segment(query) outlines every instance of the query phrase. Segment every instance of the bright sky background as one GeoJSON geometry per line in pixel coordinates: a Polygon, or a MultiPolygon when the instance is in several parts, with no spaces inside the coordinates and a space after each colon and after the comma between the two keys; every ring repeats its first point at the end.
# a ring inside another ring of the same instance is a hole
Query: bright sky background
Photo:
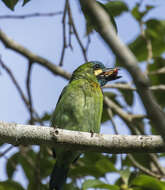
{"type": "MultiPolygon", "coordinates": [[[[60,60],[62,44],[62,29],[61,25],[62,15],[61,16],[21,19],[8,19],[0,20],[0,28],[12,39],[31,50],[31,51],[48,59],[58,65],[60,60]]],[[[68,82],[64,79],[53,75],[48,71],[36,64],[33,68],[32,75],[32,84],[33,100],[35,109],[41,114],[45,111],[50,111],[54,109],[58,98],[63,88],[68,82]]],[[[29,115],[17,91],[5,71],[0,68],[1,75],[0,76],[0,85],[1,89],[0,98],[0,120],[8,122],[24,123],[29,119],[29,115]]],[[[25,14],[38,12],[42,13],[51,12],[55,12],[63,10],[64,4],[64,0],[58,1],[31,0],[28,4],[21,8],[21,2],[17,5],[14,12],[11,11],[0,1],[0,15],[13,14],[25,14]]],[[[10,50],[4,48],[3,44],[0,42],[0,54],[4,63],[10,67],[19,83],[26,93],[25,83],[27,68],[27,60],[23,57],[10,50]]],[[[92,36],[92,42],[89,49],[88,56],[89,60],[97,60],[102,62],[106,65],[112,67],[114,62],[114,56],[105,45],[96,32],[92,36]]],[[[129,42],[134,39],[139,32],[139,28],[135,20],[127,13],[116,19],[118,30],[118,34],[124,42],[129,42]]],[[[71,72],[84,62],[79,46],[73,36],[73,45],[74,49],[73,51],[67,50],[64,60],[64,66],[63,68],[71,72]]],[[[80,35],[85,40],[85,30],[84,19],[80,12],[80,8],[76,0],[70,0],[74,19],[80,35]]],[[[160,19],[165,19],[165,13],[164,15],[165,5],[164,0],[145,0],[145,3],[157,5],[157,8],[153,9],[146,18],[153,17],[160,19]]],[[[134,107],[130,109],[137,113],[141,113],[144,111],[136,95],[134,107]]],[[[117,126],[121,134],[127,134],[123,127],[123,123],[118,119],[116,119],[117,126]]],[[[113,130],[109,127],[110,123],[108,123],[102,127],[102,133],[113,133],[113,130]]],[[[23,174],[19,172],[15,177],[20,182],[25,185],[27,183],[24,179],[23,174]]],[[[132,80],[124,69],[119,72],[127,82],[132,80]]],[[[0,180],[6,179],[5,170],[1,168],[0,175],[0,180]]],[[[127,0],[129,7],[132,8],[136,1],[127,0]]],[[[0,166],[5,165],[5,158],[0,158],[0,166]]],[[[22,170],[19,167],[18,170],[22,170]]]]}

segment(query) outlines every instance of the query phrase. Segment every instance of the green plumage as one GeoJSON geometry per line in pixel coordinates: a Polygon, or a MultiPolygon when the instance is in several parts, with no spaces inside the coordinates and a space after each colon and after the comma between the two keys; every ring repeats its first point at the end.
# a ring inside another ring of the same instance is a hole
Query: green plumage
{"type": "MultiPolygon", "coordinates": [[[[95,65],[99,64],[105,68],[101,63],[97,62],[89,62],[82,65],[75,70],[69,83],[63,90],[56,106],[56,108],[52,116],[51,126],[69,130],[89,132],[94,132],[99,133],[100,129],[100,125],[102,113],[103,103],[103,96],[102,91],[100,85],[101,84],[98,78],[94,75],[95,65]]],[[[56,159],[56,163],[53,171],[51,176],[50,185],[50,190],[62,190],[66,180],[67,173],[69,169],[69,165],[80,155],[80,152],[75,152],[67,150],[60,148],[55,148],[56,159]]]]}
{"type": "Polygon", "coordinates": [[[71,81],[71,83],[63,89],[60,100],[59,101],[53,114],[52,121],[52,126],[56,126],[59,128],[67,129],[71,130],[84,131],[88,132],[92,131],[95,132],[99,132],[102,110],[103,97],[101,89],[98,83],[98,82],[93,81],[89,81],[86,79],[79,79],[71,81]]]}

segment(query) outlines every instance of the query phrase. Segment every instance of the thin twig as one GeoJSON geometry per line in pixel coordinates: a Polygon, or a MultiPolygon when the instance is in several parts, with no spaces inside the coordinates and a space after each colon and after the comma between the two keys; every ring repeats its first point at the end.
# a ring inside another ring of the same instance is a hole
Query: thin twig
{"type": "Polygon", "coordinates": [[[29,107],[29,103],[24,94],[21,88],[15,78],[13,74],[9,68],[8,69],[7,65],[4,64],[1,58],[0,60],[0,64],[5,71],[7,72],[11,79],[18,91],[23,101],[27,107],[29,107]]]}
{"type": "MultiPolygon", "coordinates": [[[[103,87],[104,88],[112,88],[124,90],[128,90],[133,91],[138,90],[134,87],[133,87],[128,83],[122,84],[124,83],[117,83],[113,84],[108,84],[103,87]]],[[[165,85],[155,85],[148,88],[153,91],[158,91],[156,90],[161,91],[159,90],[164,91],[165,91],[165,85]]]]}
{"type": "Polygon", "coordinates": [[[106,96],[105,95],[104,100],[107,105],[108,106],[113,109],[117,114],[118,112],[118,114],[122,119],[123,117],[125,121],[126,120],[129,122],[133,122],[133,120],[142,119],[146,118],[147,117],[146,115],[138,114],[135,115],[124,112],[123,109],[122,109],[116,104],[106,96]]]}
{"type": "Polygon", "coordinates": [[[142,119],[146,117],[145,115],[133,115],[126,112],[122,109],[116,104],[106,96],[104,97],[104,101],[108,107],[112,109],[115,113],[119,115],[120,118],[121,116],[121,118],[127,125],[132,132],[133,134],[137,134],[140,135],[139,130],[138,132],[137,128],[134,127],[133,122],[138,119],[142,119]]]}
{"type": "Polygon", "coordinates": [[[108,107],[107,109],[108,115],[112,123],[115,133],[115,134],[119,134],[117,130],[117,127],[113,119],[113,116],[111,108],[108,107]]]}
{"type": "Polygon", "coordinates": [[[0,15],[0,19],[22,19],[36,17],[48,17],[60,15],[62,14],[62,11],[57,11],[59,12],[44,13],[35,13],[20,15],[0,15]]]}
{"type": "Polygon", "coordinates": [[[73,32],[75,36],[82,51],[84,58],[85,61],[87,62],[88,61],[87,56],[86,48],[84,48],[83,43],[81,41],[78,33],[75,25],[73,19],[72,14],[69,3],[68,4],[68,12],[69,22],[72,26],[73,30],[73,32]]]}
{"type": "Polygon", "coordinates": [[[148,72],[149,75],[160,74],[165,74],[165,67],[160,67],[162,68],[155,70],[157,71],[151,71],[149,74],[148,72]]]}
{"type": "Polygon", "coordinates": [[[60,63],[59,61],[59,66],[62,66],[63,65],[63,61],[65,53],[66,47],[67,49],[66,35],[66,15],[68,8],[68,0],[66,0],[64,9],[62,21],[63,31],[63,46],[61,54],[60,63]]]}
{"type": "Polygon", "coordinates": [[[29,107],[30,119],[30,123],[28,124],[33,124],[34,123],[33,116],[33,106],[32,102],[31,89],[30,87],[31,83],[31,75],[32,67],[33,63],[31,62],[29,62],[27,75],[26,84],[27,91],[29,102],[29,107]]]}
{"type": "Polygon", "coordinates": [[[72,33],[73,35],[72,26],[70,20],[70,18],[68,23],[69,27],[69,35],[68,48],[69,46],[71,50],[73,50],[72,41],[72,33]]]}
{"type": "MultiPolygon", "coordinates": [[[[19,93],[22,99],[28,110],[29,110],[29,102],[23,92],[17,81],[14,76],[10,69],[3,63],[2,59],[0,59],[0,64],[5,71],[7,72],[15,86],[19,93]]],[[[32,110],[37,118],[39,118],[38,114],[37,113],[33,108],[32,110]]]]}
{"type": "Polygon", "coordinates": [[[157,155],[153,153],[148,154],[150,155],[150,157],[157,168],[161,174],[165,176],[165,171],[163,167],[162,167],[158,161],[157,155]]]}
{"type": "Polygon", "coordinates": [[[137,162],[131,154],[128,154],[128,157],[131,161],[135,167],[136,167],[144,173],[157,178],[160,179],[164,176],[161,176],[157,174],[154,173],[140,164],[137,162]]]}
{"type": "Polygon", "coordinates": [[[87,37],[87,42],[85,50],[87,52],[89,48],[91,41],[90,34],[88,34],[87,37]]]}
{"type": "Polygon", "coordinates": [[[13,144],[12,146],[11,144],[7,149],[0,153],[0,157],[4,156],[4,155],[14,148],[13,144]]]}
{"type": "MultiPolygon", "coordinates": [[[[119,132],[118,132],[116,124],[113,119],[113,114],[111,108],[108,107],[107,109],[108,115],[111,121],[114,131],[116,135],[119,135],[119,132]]],[[[121,169],[123,169],[122,166],[123,168],[122,162],[123,164],[122,159],[122,154],[120,154],[119,157],[121,164],[121,169]]]]}

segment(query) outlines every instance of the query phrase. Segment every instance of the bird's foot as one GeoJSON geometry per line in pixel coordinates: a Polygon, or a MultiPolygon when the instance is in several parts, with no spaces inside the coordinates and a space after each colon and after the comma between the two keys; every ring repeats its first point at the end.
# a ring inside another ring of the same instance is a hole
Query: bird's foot
{"type": "Polygon", "coordinates": [[[90,130],[91,136],[92,138],[94,135],[94,134],[93,130],[90,130]]]}

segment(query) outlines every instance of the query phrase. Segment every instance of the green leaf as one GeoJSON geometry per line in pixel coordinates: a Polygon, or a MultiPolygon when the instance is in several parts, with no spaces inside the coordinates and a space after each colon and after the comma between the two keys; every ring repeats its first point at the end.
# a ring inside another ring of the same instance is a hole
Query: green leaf
{"type": "Polygon", "coordinates": [[[74,183],[69,183],[68,185],[68,183],[64,185],[64,190],[81,190],[81,189],[77,187],[76,188],[74,183]]]}
{"type": "Polygon", "coordinates": [[[157,179],[153,177],[145,175],[141,175],[137,177],[132,180],[131,185],[131,186],[135,186],[143,188],[141,189],[143,190],[165,190],[165,183],[160,181],[157,179]]]}
{"type": "Polygon", "coordinates": [[[19,1],[17,0],[2,0],[7,7],[13,11],[15,6],[16,6],[17,2],[19,1]]]}
{"type": "Polygon", "coordinates": [[[119,190],[120,188],[118,186],[114,185],[110,185],[103,182],[99,180],[94,179],[92,180],[88,179],[90,180],[87,180],[83,183],[82,188],[82,190],[86,190],[90,188],[95,188],[104,189],[115,190],[119,190]]]}
{"type": "Polygon", "coordinates": [[[45,190],[48,189],[46,185],[39,184],[41,183],[38,181],[44,179],[49,176],[53,167],[53,160],[51,156],[48,153],[46,149],[46,147],[42,146],[38,152],[33,151],[33,149],[29,149],[29,146],[28,149],[24,151],[26,155],[22,156],[21,154],[20,159],[20,163],[29,182],[28,189],[30,190],[34,190],[38,188],[45,190]],[[36,187],[37,186],[39,187],[36,187]]]}
{"type": "Polygon", "coordinates": [[[104,174],[108,173],[109,172],[117,172],[117,170],[114,165],[110,160],[111,159],[106,158],[102,158],[104,159],[101,159],[97,161],[95,166],[98,170],[104,174]]]}
{"type": "Polygon", "coordinates": [[[130,168],[127,168],[124,170],[119,171],[119,172],[124,183],[124,184],[128,185],[129,178],[131,174],[130,170],[128,169],[130,168]]]}
{"type": "Polygon", "coordinates": [[[29,2],[31,0],[24,0],[22,6],[23,6],[29,2]]]}
{"type": "MultiPolygon", "coordinates": [[[[143,153],[139,154],[138,153],[134,153],[132,154],[131,154],[137,162],[141,164],[143,166],[149,169],[150,169],[151,158],[150,158],[148,154],[143,153]]],[[[127,156],[125,160],[123,160],[123,164],[127,166],[130,166],[131,168],[132,164],[132,163],[128,157],[127,156]]]]}
{"type": "Polygon", "coordinates": [[[23,190],[25,189],[21,186],[22,185],[17,182],[11,180],[7,180],[5,181],[1,181],[0,184],[0,190],[23,190]]]}
{"type": "Polygon", "coordinates": [[[8,176],[8,178],[12,178],[14,173],[16,170],[16,168],[19,162],[19,155],[20,155],[18,152],[16,153],[10,157],[7,161],[6,167],[6,171],[8,176]]]}
{"type": "Polygon", "coordinates": [[[3,146],[4,144],[5,143],[0,141],[0,146],[3,146]]]}
{"type": "Polygon", "coordinates": [[[52,114],[53,113],[45,112],[40,119],[40,121],[44,122],[45,121],[50,121],[52,114]]]}
{"type": "Polygon", "coordinates": [[[111,1],[103,5],[106,7],[106,11],[109,13],[111,13],[111,15],[115,16],[113,17],[119,16],[123,13],[128,11],[128,7],[126,3],[122,1],[111,1]]]}
{"type": "Polygon", "coordinates": [[[131,12],[133,16],[136,20],[140,21],[142,17],[139,10],[139,5],[140,7],[139,3],[137,3],[134,8],[133,8],[131,12]]]}
{"type": "MultiPolygon", "coordinates": [[[[165,21],[160,21],[155,19],[151,19],[146,22],[146,29],[145,31],[147,39],[151,40],[152,50],[153,57],[157,57],[161,55],[164,51],[165,53],[165,32],[164,34],[165,28],[165,21]]],[[[146,40],[140,35],[133,41],[133,42],[129,44],[129,47],[132,51],[138,60],[139,61],[143,61],[147,60],[148,53],[146,40]]]]}
{"type": "Polygon", "coordinates": [[[44,146],[40,146],[40,150],[36,156],[36,161],[37,163],[37,158],[38,156],[40,160],[39,167],[40,171],[40,175],[41,179],[43,179],[49,176],[51,172],[55,162],[54,158],[49,155],[48,152],[48,147],[44,146]]]}
{"type": "Polygon", "coordinates": [[[136,20],[140,22],[140,20],[141,22],[143,18],[152,8],[153,10],[154,6],[148,6],[147,4],[144,11],[140,11],[139,8],[140,8],[140,4],[138,3],[137,2],[134,8],[133,8],[131,12],[133,16],[136,20]]]}
{"type": "MultiPolygon", "coordinates": [[[[84,15],[86,19],[86,33],[87,35],[93,31],[95,29],[97,32],[98,27],[96,23],[96,21],[92,14],[90,12],[87,7],[83,6],[82,8],[84,15]]],[[[114,16],[112,15],[109,6],[110,8],[110,3],[107,8],[106,5],[106,4],[101,3],[97,1],[97,2],[107,13],[108,14],[111,21],[117,33],[117,27],[116,23],[114,19],[114,16]]]]}
{"type": "Polygon", "coordinates": [[[35,162],[36,156],[37,153],[35,152],[31,149],[27,150],[25,148],[26,154],[26,156],[23,156],[21,153],[19,156],[19,163],[22,167],[27,178],[29,182],[33,181],[35,180],[34,176],[36,175],[35,171],[36,172],[35,162]]]}
{"type": "Polygon", "coordinates": [[[28,185],[27,190],[37,190],[35,189],[48,190],[49,189],[48,186],[48,184],[42,184],[37,181],[35,181],[35,185],[32,181],[32,184],[30,180],[30,183],[28,185]]]}
{"type": "Polygon", "coordinates": [[[69,172],[69,177],[74,178],[78,178],[86,176],[92,176],[97,178],[105,176],[106,173],[108,172],[112,172],[117,171],[114,166],[116,159],[113,157],[108,156],[110,155],[104,155],[100,153],[85,153],[84,156],[79,159],[78,160],[75,164],[73,164],[70,171],[69,172]]]}
{"type": "Polygon", "coordinates": [[[85,153],[84,156],[79,159],[76,164],[73,164],[72,168],[69,173],[69,177],[73,177],[73,178],[88,176],[93,176],[97,178],[98,178],[104,175],[104,173],[100,172],[95,166],[96,162],[101,159],[105,157],[100,153],[85,153]]]}

